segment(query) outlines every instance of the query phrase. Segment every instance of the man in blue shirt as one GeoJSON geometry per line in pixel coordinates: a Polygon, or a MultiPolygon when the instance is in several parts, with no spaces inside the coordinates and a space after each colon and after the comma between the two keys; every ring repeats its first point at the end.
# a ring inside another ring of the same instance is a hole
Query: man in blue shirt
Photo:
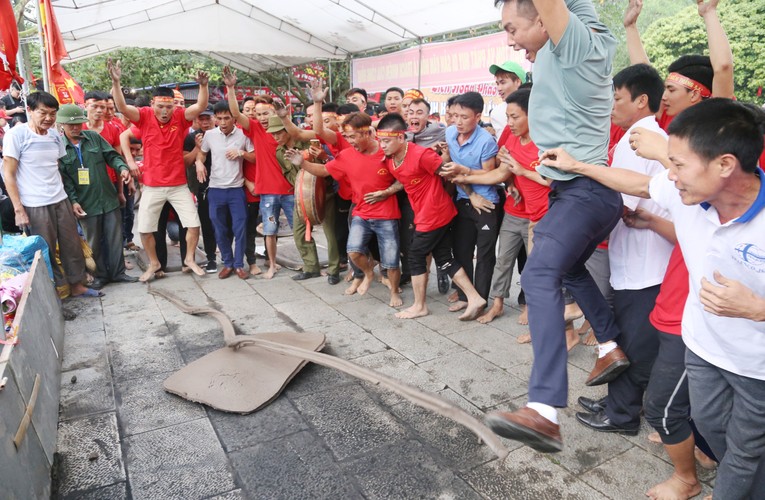
{"type": "MultiPolygon", "coordinates": [[[[496,260],[495,249],[500,223],[498,213],[499,195],[495,186],[475,185],[465,184],[457,187],[457,207],[458,213],[454,225],[454,256],[470,278],[481,297],[488,300],[493,270],[496,260]],[[473,262],[474,254],[476,262],[474,270],[473,262]]],[[[457,96],[453,104],[452,111],[456,119],[455,124],[446,129],[446,140],[453,165],[446,165],[445,171],[446,177],[459,166],[465,166],[472,170],[493,170],[498,149],[496,141],[486,130],[478,126],[482,115],[484,104],[482,96],[476,92],[468,92],[457,96]]],[[[467,307],[467,298],[462,291],[458,290],[458,301],[450,307],[449,311],[457,311],[467,307]]]]}
{"type": "MultiPolygon", "coordinates": [[[[521,279],[527,300],[534,358],[530,379],[528,405],[514,412],[495,412],[487,416],[487,424],[498,434],[544,452],[561,451],[562,445],[556,408],[567,406],[568,388],[564,309],[561,285],[565,285],[590,321],[599,343],[599,357],[586,385],[600,385],[611,381],[629,366],[629,361],[614,340],[620,334],[610,309],[585,266],[587,260],[615,226],[622,214],[622,202],[619,194],[595,181],[541,164],[536,171],[552,181],[548,213],[534,229],[534,246],[521,279]]],[[[502,5],[502,24],[508,36],[508,44],[517,50],[526,50],[526,59],[535,62],[534,81],[528,112],[531,138],[542,152],[563,146],[578,160],[606,167],[613,93],[610,75],[616,41],[606,26],[599,21],[591,0],[495,0],[496,5],[502,5]]]]}

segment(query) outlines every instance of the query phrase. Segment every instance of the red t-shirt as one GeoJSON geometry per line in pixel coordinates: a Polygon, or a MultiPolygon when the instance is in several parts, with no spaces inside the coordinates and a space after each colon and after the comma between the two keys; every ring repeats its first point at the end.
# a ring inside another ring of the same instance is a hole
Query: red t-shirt
{"type": "Polygon", "coordinates": [[[423,232],[433,231],[449,224],[456,215],[457,211],[451,198],[446,192],[440,177],[435,173],[442,164],[442,158],[431,149],[409,143],[407,153],[401,165],[397,168],[391,159],[386,159],[386,165],[391,174],[403,185],[414,211],[414,220],[416,231],[423,232]]]}
{"type": "MultiPolygon", "coordinates": [[[[247,161],[243,161],[243,175],[245,179],[249,181],[254,183],[256,179],[256,163],[249,162],[247,161]]],[[[253,195],[244,185],[244,189],[246,194],[246,200],[248,203],[257,202],[261,199],[259,195],[253,195]]]]}
{"type": "MultiPolygon", "coordinates": [[[[519,218],[528,219],[528,216],[525,204],[525,201],[522,196],[520,200],[516,205],[515,199],[508,194],[505,201],[504,208],[505,213],[519,218]]],[[[505,144],[508,138],[512,136],[509,126],[506,125],[503,129],[498,140],[498,144],[500,147],[505,144]]],[[[514,179],[514,186],[520,190],[517,182],[514,179]]]]}
{"type": "Polygon", "coordinates": [[[689,274],[679,245],[676,244],[670,256],[664,279],[661,285],[659,294],[656,299],[654,308],[649,316],[650,323],[661,332],[677,335],[681,335],[681,324],[685,305],[689,291],[689,274]]]}
{"type": "Polygon", "coordinates": [[[128,130],[127,129],[119,118],[115,117],[109,122],[109,123],[116,127],[120,134],[126,130],[128,130]]]}
{"type": "MultiPolygon", "coordinates": [[[[333,157],[336,157],[341,151],[352,147],[342,135],[339,131],[335,131],[337,138],[337,142],[333,145],[327,143],[320,138],[320,142],[328,147],[333,157]]],[[[352,190],[347,181],[339,179],[335,179],[338,183],[338,195],[345,200],[352,200],[352,190]]]]}
{"type": "MultiPolygon", "coordinates": [[[[120,132],[114,124],[110,122],[104,122],[100,135],[106,142],[116,150],[118,150],[120,146],[120,139],[119,141],[120,132]]],[[[116,183],[118,179],[115,170],[109,165],[107,165],[107,172],[112,183],[116,183]]],[[[83,123],[83,130],[89,130],[87,123],[83,123]]]]}
{"type": "Polygon", "coordinates": [[[139,130],[143,142],[144,162],[144,169],[142,177],[144,185],[152,187],[170,187],[186,185],[186,171],[183,158],[183,145],[188,129],[192,123],[185,118],[185,110],[181,108],[176,108],[168,124],[163,124],[158,121],[152,108],[142,106],[139,110],[140,116],[138,121],[133,123],[139,130]]]}
{"type": "Polygon", "coordinates": [[[249,132],[246,133],[250,138],[254,146],[254,150],[256,161],[258,167],[255,171],[255,186],[256,192],[260,195],[286,195],[293,194],[294,190],[293,186],[288,182],[284,176],[280,165],[276,157],[276,152],[278,144],[272,136],[268,134],[259,121],[253,119],[249,119],[249,132]]]}
{"type": "Polygon", "coordinates": [[[382,149],[378,147],[378,151],[371,155],[365,155],[352,148],[347,148],[341,151],[332,161],[328,162],[325,166],[330,175],[340,183],[347,182],[351,190],[351,199],[355,206],[352,215],[366,219],[377,219],[388,220],[401,218],[396,196],[390,196],[383,201],[370,205],[363,200],[365,194],[386,189],[394,183],[395,179],[387,167],[382,149]]]}
{"type": "Polygon", "coordinates": [[[506,125],[502,131],[497,142],[500,147],[505,144],[505,143],[507,139],[511,134],[510,128],[506,125]]]}
{"type": "MultiPolygon", "coordinates": [[[[517,176],[514,183],[521,193],[524,201],[526,213],[525,215],[530,221],[535,222],[540,220],[547,213],[550,188],[525,177],[517,176]]],[[[520,138],[511,134],[510,133],[506,140],[503,144],[515,159],[521,164],[524,169],[531,171],[536,171],[536,166],[539,165],[539,151],[533,140],[526,144],[521,144],[520,138]]],[[[508,203],[512,203],[512,198],[508,198],[505,205],[506,212],[508,203]]]]}
{"type": "Polygon", "coordinates": [[[660,128],[666,132],[670,124],[676,115],[669,116],[666,112],[666,110],[662,110],[661,116],[657,119],[658,125],[659,123],[660,128]]]}

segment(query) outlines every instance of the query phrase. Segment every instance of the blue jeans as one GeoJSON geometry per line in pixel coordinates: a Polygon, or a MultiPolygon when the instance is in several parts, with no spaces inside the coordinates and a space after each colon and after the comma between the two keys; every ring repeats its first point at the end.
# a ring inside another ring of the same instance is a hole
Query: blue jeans
{"type": "Polygon", "coordinates": [[[280,211],[283,210],[289,225],[291,228],[293,224],[294,195],[261,195],[260,204],[260,212],[263,224],[263,232],[264,236],[275,236],[278,232],[280,211]]]}
{"type": "Polygon", "coordinates": [[[567,366],[568,354],[566,348],[563,295],[560,288],[564,285],[574,298],[590,322],[599,342],[615,339],[619,333],[611,309],[584,265],[598,246],[609,234],[621,217],[623,209],[621,195],[588,178],[580,177],[564,182],[554,182],[549,198],[549,211],[534,228],[533,246],[521,277],[521,283],[526,296],[534,357],[529,384],[529,401],[557,407],[567,407],[568,389],[567,366]]]}
{"type": "Polygon", "coordinates": [[[243,268],[246,243],[247,207],[245,194],[243,188],[230,188],[226,189],[214,188],[207,188],[207,198],[209,206],[209,215],[214,227],[215,238],[224,266],[230,268],[243,268]],[[232,253],[232,236],[236,244],[232,253]]]}
{"type": "Polygon", "coordinates": [[[398,269],[400,260],[399,247],[399,231],[397,219],[388,220],[378,219],[365,219],[354,216],[352,219],[348,238],[347,249],[348,253],[352,253],[367,254],[369,241],[371,240],[373,234],[377,236],[380,255],[380,261],[383,269],[398,269]]]}
{"type": "Polygon", "coordinates": [[[698,429],[720,461],[715,481],[714,498],[727,499],[765,499],[765,381],[741,376],[714,366],[687,349],[685,357],[692,417],[698,429]]]}

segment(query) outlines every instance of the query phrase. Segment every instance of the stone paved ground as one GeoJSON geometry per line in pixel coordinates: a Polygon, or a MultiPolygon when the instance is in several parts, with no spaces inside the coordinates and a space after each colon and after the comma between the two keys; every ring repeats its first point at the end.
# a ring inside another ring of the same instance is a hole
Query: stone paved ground
{"type": "MultiPolygon", "coordinates": [[[[546,456],[506,440],[512,453],[501,462],[466,429],[383,390],[326,368],[308,365],[269,407],[246,416],[222,413],[163,392],[161,381],[185,364],[223,345],[220,331],[215,320],[186,316],[165,300],[147,294],[145,284],[109,285],[103,299],[80,299],[67,302],[80,315],[67,324],[63,365],[57,466],[54,474],[56,497],[93,499],[298,498],[531,498],[536,499],[587,498],[639,499],[652,484],[669,476],[672,470],[660,446],[648,442],[646,423],[637,437],[593,433],[574,421],[574,406],[561,412],[565,450],[546,456]]],[[[174,273],[152,285],[170,291],[191,304],[212,305],[225,311],[243,332],[315,330],[327,334],[326,352],[374,369],[451,400],[476,416],[495,408],[515,408],[525,403],[531,356],[530,346],[517,344],[514,339],[526,330],[517,324],[517,308],[489,325],[459,322],[447,309],[445,296],[439,295],[432,279],[429,296],[433,315],[413,321],[397,321],[387,303],[387,290],[377,284],[366,297],[343,297],[343,284],[331,288],[323,278],[294,283],[286,269],[273,280],[219,280],[213,275],[201,278],[174,273]]],[[[584,387],[584,380],[595,359],[592,349],[579,346],[572,351],[569,363],[571,402],[581,395],[600,397],[605,389],[584,387]]],[[[702,471],[707,495],[713,476],[702,471]]],[[[409,286],[403,293],[405,304],[413,300],[409,286]]]]}

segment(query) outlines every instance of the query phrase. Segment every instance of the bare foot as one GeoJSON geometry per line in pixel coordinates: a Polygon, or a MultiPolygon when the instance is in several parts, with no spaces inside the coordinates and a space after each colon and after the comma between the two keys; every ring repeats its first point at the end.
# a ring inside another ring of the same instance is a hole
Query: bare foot
{"type": "Polygon", "coordinates": [[[520,344],[526,344],[531,343],[531,337],[530,333],[525,333],[527,334],[523,334],[516,338],[516,342],[520,344]]]}
{"type": "Polygon", "coordinates": [[[466,308],[468,304],[467,302],[463,301],[458,301],[453,303],[452,304],[448,310],[451,312],[456,312],[466,308]]]}
{"type": "Polygon", "coordinates": [[[581,341],[583,345],[590,346],[596,346],[598,343],[597,338],[596,338],[592,329],[589,329],[587,334],[582,341],[581,341]]]}
{"type": "Polygon", "coordinates": [[[190,268],[188,266],[184,265],[183,265],[181,269],[181,272],[185,274],[187,274],[191,272],[190,268]]]}
{"type": "Polygon", "coordinates": [[[521,313],[517,321],[518,325],[528,325],[528,308],[525,304],[524,306],[523,304],[521,313]]]}
{"type": "Polygon", "coordinates": [[[262,273],[262,271],[260,267],[256,264],[252,264],[251,266],[250,264],[249,271],[250,275],[255,276],[256,276],[262,273]]]}
{"type": "Polygon", "coordinates": [[[571,349],[580,343],[580,337],[573,328],[567,328],[565,332],[566,334],[567,351],[571,351],[571,349]]]}
{"type": "Polygon", "coordinates": [[[459,299],[458,293],[459,292],[455,291],[449,295],[447,299],[448,302],[451,303],[457,302],[459,299]]]}
{"type": "Polygon", "coordinates": [[[368,291],[372,284],[374,280],[374,273],[369,273],[371,274],[366,274],[361,283],[358,287],[357,291],[360,295],[364,295],[368,291]]]}
{"type": "Polygon", "coordinates": [[[269,269],[263,276],[263,278],[269,280],[273,278],[277,271],[277,267],[269,267],[269,269]]]}
{"type": "Polygon", "coordinates": [[[577,334],[579,335],[583,335],[587,333],[591,329],[591,325],[587,319],[585,319],[581,326],[576,330],[577,334]]]}
{"type": "Polygon", "coordinates": [[[391,298],[389,304],[390,307],[394,307],[395,308],[400,307],[404,304],[403,303],[402,299],[399,293],[393,292],[391,294],[391,298]]]}
{"type": "Polygon", "coordinates": [[[354,271],[351,269],[349,269],[344,278],[344,281],[347,282],[352,282],[354,279],[354,271]]]}
{"type": "Polygon", "coordinates": [[[576,303],[575,303],[565,305],[564,314],[564,321],[567,323],[583,317],[584,314],[576,303]]]}
{"type": "Polygon", "coordinates": [[[687,500],[701,493],[702,489],[698,481],[688,482],[680,478],[677,474],[673,474],[670,478],[663,482],[656,485],[646,492],[646,496],[654,500],[687,500]]]}
{"type": "Polygon", "coordinates": [[[358,278],[360,279],[353,279],[350,286],[345,290],[344,295],[350,296],[356,293],[358,289],[362,282],[362,279],[358,278]]]}
{"type": "Polygon", "coordinates": [[[477,318],[477,321],[482,324],[490,323],[494,319],[503,315],[504,308],[502,304],[497,305],[496,301],[489,310],[482,315],[477,318]]]}
{"type": "Polygon", "coordinates": [[[701,467],[707,470],[712,470],[716,469],[718,464],[716,462],[697,447],[695,447],[694,454],[696,460],[701,467]]]}
{"type": "Polygon", "coordinates": [[[460,316],[459,315],[459,320],[464,321],[471,321],[477,318],[478,315],[482,312],[486,305],[486,301],[482,298],[474,303],[468,302],[465,312],[460,316]]]}
{"type": "Polygon", "coordinates": [[[662,444],[661,437],[660,439],[659,433],[654,431],[654,432],[649,433],[648,437],[647,435],[647,440],[652,443],[661,444],[662,444]]]}
{"type": "Polygon", "coordinates": [[[150,265],[147,269],[139,278],[139,282],[147,282],[154,278],[156,273],[160,272],[161,266],[158,262],[155,266],[150,265]]]}
{"type": "Polygon", "coordinates": [[[154,273],[154,279],[160,279],[165,278],[165,272],[160,270],[154,273]]]}
{"type": "Polygon", "coordinates": [[[380,277],[379,282],[386,286],[386,287],[390,289],[391,288],[391,284],[389,279],[386,277],[382,275],[380,275],[380,277]]]}
{"type": "Polygon", "coordinates": [[[134,269],[134,264],[131,262],[127,260],[125,260],[124,262],[125,268],[128,270],[130,270],[134,269]]]}
{"type": "Polygon", "coordinates": [[[275,267],[276,271],[278,271],[282,269],[282,266],[277,263],[276,262],[275,267]]]}
{"type": "Polygon", "coordinates": [[[193,261],[186,260],[184,263],[189,269],[197,275],[199,276],[203,276],[205,275],[205,271],[193,261]]]}
{"type": "Polygon", "coordinates": [[[423,306],[423,308],[417,308],[416,309],[414,305],[406,309],[395,314],[395,317],[399,319],[411,319],[428,315],[429,313],[427,306],[423,306]]]}

